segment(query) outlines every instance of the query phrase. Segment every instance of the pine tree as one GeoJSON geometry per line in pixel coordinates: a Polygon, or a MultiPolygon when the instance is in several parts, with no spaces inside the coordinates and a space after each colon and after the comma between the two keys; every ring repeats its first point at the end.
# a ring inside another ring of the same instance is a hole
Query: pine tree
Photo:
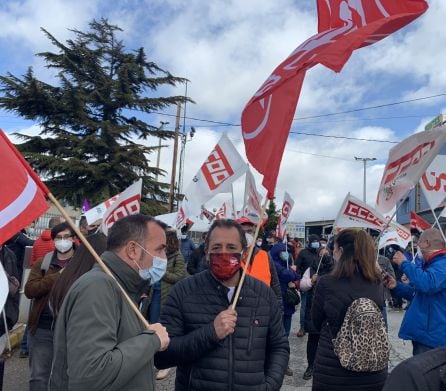
{"type": "Polygon", "coordinates": [[[277,209],[276,205],[273,199],[269,202],[266,212],[268,216],[268,220],[263,228],[265,232],[274,231],[276,230],[278,220],[280,212],[281,211],[277,209]]]}
{"type": "Polygon", "coordinates": [[[79,206],[85,196],[94,204],[118,193],[142,176],[144,185],[144,194],[151,194],[158,197],[165,197],[167,185],[155,181],[155,175],[165,173],[148,164],[147,155],[158,148],[140,145],[137,141],[153,135],[165,139],[173,137],[173,132],[162,130],[145,122],[141,117],[141,113],[152,113],[185,102],[186,98],[182,96],[156,97],[156,90],[167,85],[174,86],[187,80],[172,75],[147,59],[143,48],[130,52],[125,50],[123,42],[116,37],[121,28],[110,24],[105,18],[99,21],[93,20],[88,31],[71,30],[75,38],[62,43],[42,27],[44,33],[56,48],[56,52],[37,53],[45,60],[47,67],[57,70],[56,83],[52,85],[36,79],[31,66],[23,77],[18,77],[9,73],[5,76],[0,76],[0,107],[40,124],[42,130],[39,136],[21,136],[24,142],[17,145],[20,151],[44,180],[55,196],[75,206],[79,206]]]}

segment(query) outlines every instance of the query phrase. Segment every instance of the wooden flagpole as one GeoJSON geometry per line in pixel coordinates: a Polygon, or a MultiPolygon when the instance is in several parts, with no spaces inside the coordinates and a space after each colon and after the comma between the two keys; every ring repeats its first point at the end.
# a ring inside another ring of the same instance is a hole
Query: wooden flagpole
{"type": "Polygon", "coordinates": [[[141,313],[137,307],[117,280],[110,270],[99,256],[91,245],[85,237],[79,230],[71,218],[60,204],[53,194],[49,192],[47,195],[48,197],[62,214],[66,221],[70,226],[76,234],[77,236],[90,252],[103,270],[103,271],[115,281],[124,297],[143,324],[148,330],[151,326],[141,313]]]}
{"type": "Polygon", "coordinates": [[[246,274],[251,261],[251,259],[255,245],[257,236],[258,236],[262,222],[264,214],[266,210],[269,200],[270,199],[266,198],[262,209],[258,224],[257,223],[256,230],[254,235],[254,239],[251,244],[248,251],[248,255],[243,272],[238,285],[237,288],[231,308],[235,310],[236,306],[246,274]]]}

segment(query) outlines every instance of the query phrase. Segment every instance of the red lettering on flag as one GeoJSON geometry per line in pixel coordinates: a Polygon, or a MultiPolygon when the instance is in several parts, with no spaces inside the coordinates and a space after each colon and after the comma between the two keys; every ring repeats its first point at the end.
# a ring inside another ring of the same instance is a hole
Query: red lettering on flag
{"type": "Polygon", "coordinates": [[[234,174],[234,172],[227,158],[218,144],[217,145],[201,168],[205,178],[211,191],[216,189],[219,185],[234,174]]]}

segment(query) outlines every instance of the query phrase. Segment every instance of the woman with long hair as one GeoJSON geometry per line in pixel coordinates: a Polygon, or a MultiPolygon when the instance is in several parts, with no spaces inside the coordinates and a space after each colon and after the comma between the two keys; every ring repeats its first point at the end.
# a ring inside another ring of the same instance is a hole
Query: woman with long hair
{"type": "MultiPolygon", "coordinates": [[[[64,271],[53,286],[49,299],[49,304],[53,314],[54,320],[56,320],[64,299],[69,290],[75,281],[84,274],[91,270],[96,261],[93,256],[84,244],[81,244],[77,249],[72,259],[65,268],[64,271]]],[[[88,241],[99,256],[106,250],[107,238],[101,232],[87,237],[88,241]]]]}
{"type": "MultiPolygon", "coordinates": [[[[376,262],[376,256],[373,239],[363,230],[345,229],[337,236],[334,242],[333,257],[335,264],[333,271],[327,275],[320,277],[315,288],[312,310],[312,319],[316,330],[320,330],[320,338],[314,366],[313,379],[313,391],[320,391],[347,390],[376,391],[381,390],[387,378],[387,367],[380,371],[368,372],[360,372],[349,370],[343,367],[334,351],[333,340],[342,326],[347,310],[354,300],[361,298],[371,299],[382,310],[384,304],[383,299],[383,287],[381,274],[376,262]]],[[[369,346],[364,346],[365,350],[369,346]]]]}

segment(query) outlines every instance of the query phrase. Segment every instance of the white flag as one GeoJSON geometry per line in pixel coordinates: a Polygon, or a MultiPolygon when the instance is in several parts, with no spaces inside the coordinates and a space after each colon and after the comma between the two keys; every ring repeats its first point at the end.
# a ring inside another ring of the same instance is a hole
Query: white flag
{"type": "Polygon", "coordinates": [[[215,219],[219,220],[220,219],[233,219],[236,217],[235,216],[232,205],[232,199],[224,202],[223,204],[216,213],[215,218],[215,219]]]}
{"type": "MultiPolygon", "coordinates": [[[[334,228],[369,228],[381,231],[383,230],[387,223],[388,219],[379,212],[350,194],[348,193],[337,216],[334,224],[334,228]]],[[[404,242],[407,245],[411,239],[411,235],[410,230],[399,224],[393,221],[391,221],[386,230],[395,231],[400,241],[404,242]]]]}
{"type": "Polygon", "coordinates": [[[187,199],[186,195],[179,205],[175,225],[177,229],[178,230],[179,230],[185,225],[189,222],[193,223],[193,220],[189,219],[192,217],[192,213],[189,206],[190,204],[188,198],[187,199]]]}
{"type": "Polygon", "coordinates": [[[446,196],[446,155],[440,154],[442,155],[437,155],[431,164],[426,171],[422,176],[420,182],[420,186],[431,208],[434,209],[438,207],[444,200],[446,196]]]}
{"type": "Polygon", "coordinates": [[[423,174],[434,159],[446,141],[446,126],[442,126],[431,130],[422,132],[415,134],[404,140],[390,150],[388,159],[378,193],[376,202],[378,210],[383,213],[390,211],[407,193],[411,189],[417,184],[423,174]]]}
{"type": "Polygon", "coordinates": [[[406,248],[410,240],[406,241],[401,238],[397,233],[395,230],[386,230],[384,234],[381,237],[379,243],[378,248],[381,249],[392,244],[395,244],[404,249],[406,248]]]}
{"type": "Polygon", "coordinates": [[[142,179],[140,179],[130,186],[120,194],[118,198],[107,210],[104,216],[101,228],[105,235],[107,235],[108,231],[115,222],[121,218],[130,215],[139,213],[140,209],[142,186],[142,179]]]}
{"type": "Polygon", "coordinates": [[[281,214],[279,216],[278,222],[276,230],[276,236],[279,238],[284,238],[286,234],[286,224],[288,220],[289,216],[294,205],[294,201],[287,192],[285,192],[283,201],[283,205],[281,210],[281,214]]]}
{"type": "Polygon", "coordinates": [[[254,177],[248,166],[246,173],[245,185],[244,202],[242,211],[242,215],[250,219],[253,223],[257,224],[259,221],[262,209],[261,203],[262,201],[262,197],[257,191],[254,177]]]}
{"type": "Polygon", "coordinates": [[[229,193],[232,191],[231,184],[242,175],[246,172],[247,165],[226,135],[223,135],[204,163],[187,188],[185,194],[189,202],[189,211],[195,215],[201,214],[201,207],[208,201],[216,195],[220,193],[229,193]]]}
{"type": "Polygon", "coordinates": [[[86,218],[88,224],[90,225],[97,221],[97,220],[102,219],[107,209],[119,198],[119,194],[95,206],[83,213],[86,218]]]}

